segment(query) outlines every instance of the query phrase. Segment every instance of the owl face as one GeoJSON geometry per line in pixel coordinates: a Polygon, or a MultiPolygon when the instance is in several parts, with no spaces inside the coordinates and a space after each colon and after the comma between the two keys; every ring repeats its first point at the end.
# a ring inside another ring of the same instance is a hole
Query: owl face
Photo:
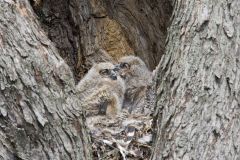
{"type": "Polygon", "coordinates": [[[128,74],[130,74],[130,70],[131,66],[129,63],[125,62],[120,62],[119,64],[115,65],[114,71],[118,73],[120,73],[118,74],[122,77],[121,78],[125,79],[128,74]]]}
{"type": "Polygon", "coordinates": [[[112,70],[114,69],[101,69],[99,72],[99,73],[101,76],[101,77],[105,78],[109,78],[113,80],[117,80],[117,75],[115,71],[112,70]]]}
{"type": "Polygon", "coordinates": [[[119,73],[120,76],[124,79],[125,79],[130,76],[134,76],[133,75],[136,69],[137,68],[143,65],[144,65],[144,63],[140,58],[133,56],[124,56],[126,57],[122,57],[119,61],[119,64],[115,65],[115,69],[114,70],[119,73]]]}
{"type": "Polygon", "coordinates": [[[115,70],[114,72],[114,65],[112,63],[106,62],[102,62],[104,63],[100,63],[95,66],[96,69],[98,74],[99,74],[101,78],[110,78],[112,80],[117,80],[117,74],[115,70]]]}

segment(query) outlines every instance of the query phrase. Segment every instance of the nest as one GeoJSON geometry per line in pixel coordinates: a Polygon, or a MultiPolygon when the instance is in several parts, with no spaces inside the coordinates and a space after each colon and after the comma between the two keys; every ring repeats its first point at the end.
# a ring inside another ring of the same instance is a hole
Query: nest
{"type": "Polygon", "coordinates": [[[104,160],[117,160],[121,159],[125,160],[127,159],[131,160],[140,159],[149,159],[151,153],[152,131],[152,117],[148,115],[135,113],[130,114],[125,110],[114,117],[102,116],[95,116],[87,118],[87,125],[89,129],[90,134],[92,138],[92,147],[93,151],[94,159],[99,160],[103,159],[104,160]]]}

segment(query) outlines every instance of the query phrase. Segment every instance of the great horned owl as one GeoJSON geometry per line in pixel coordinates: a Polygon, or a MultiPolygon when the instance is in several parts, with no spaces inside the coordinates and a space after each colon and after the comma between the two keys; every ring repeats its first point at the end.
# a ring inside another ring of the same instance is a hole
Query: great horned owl
{"type": "Polygon", "coordinates": [[[136,110],[141,109],[143,109],[145,101],[147,89],[151,87],[150,86],[152,77],[152,74],[147,67],[143,61],[139,58],[135,56],[124,56],[126,57],[122,57],[119,61],[119,64],[115,66],[115,70],[118,70],[119,73],[124,80],[126,85],[126,90],[124,103],[124,107],[128,108],[131,113],[134,109],[135,112],[141,112],[136,110]]]}
{"type": "Polygon", "coordinates": [[[117,75],[115,71],[114,70],[114,66],[112,63],[108,62],[102,62],[104,63],[100,63],[93,65],[93,66],[88,72],[85,76],[78,84],[76,88],[79,95],[81,102],[82,100],[82,105],[86,112],[87,116],[100,114],[115,115],[121,110],[125,91],[125,84],[121,77],[117,75]]]}

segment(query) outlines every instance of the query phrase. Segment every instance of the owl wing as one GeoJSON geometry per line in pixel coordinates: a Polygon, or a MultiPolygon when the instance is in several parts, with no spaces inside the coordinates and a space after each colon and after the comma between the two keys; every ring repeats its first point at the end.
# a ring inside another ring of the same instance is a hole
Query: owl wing
{"type": "Polygon", "coordinates": [[[97,114],[105,114],[107,109],[108,104],[111,102],[112,96],[108,91],[106,87],[101,87],[91,94],[87,96],[83,104],[86,105],[82,108],[85,108],[91,112],[94,111],[96,115],[97,114]]]}

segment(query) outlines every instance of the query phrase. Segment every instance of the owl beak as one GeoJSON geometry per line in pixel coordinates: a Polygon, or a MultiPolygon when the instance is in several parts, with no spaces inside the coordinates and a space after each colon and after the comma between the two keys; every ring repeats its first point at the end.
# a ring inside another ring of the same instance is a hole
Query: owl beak
{"type": "Polygon", "coordinates": [[[110,78],[113,80],[117,80],[117,75],[115,71],[113,70],[111,70],[110,78]]]}
{"type": "Polygon", "coordinates": [[[118,72],[120,72],[118,71],[122,68],[120,68],[120,64],[116,64],[113,70],[113,71],[118,72]]]}
{"type": "Polygon", "coordinates": [[[120,75],[121,78],[125,79],[126,77],[126,76],[123,72],[122,68],[121,68],[120,64],[116,64],[114,69],[113,70],[120,75]]]}

